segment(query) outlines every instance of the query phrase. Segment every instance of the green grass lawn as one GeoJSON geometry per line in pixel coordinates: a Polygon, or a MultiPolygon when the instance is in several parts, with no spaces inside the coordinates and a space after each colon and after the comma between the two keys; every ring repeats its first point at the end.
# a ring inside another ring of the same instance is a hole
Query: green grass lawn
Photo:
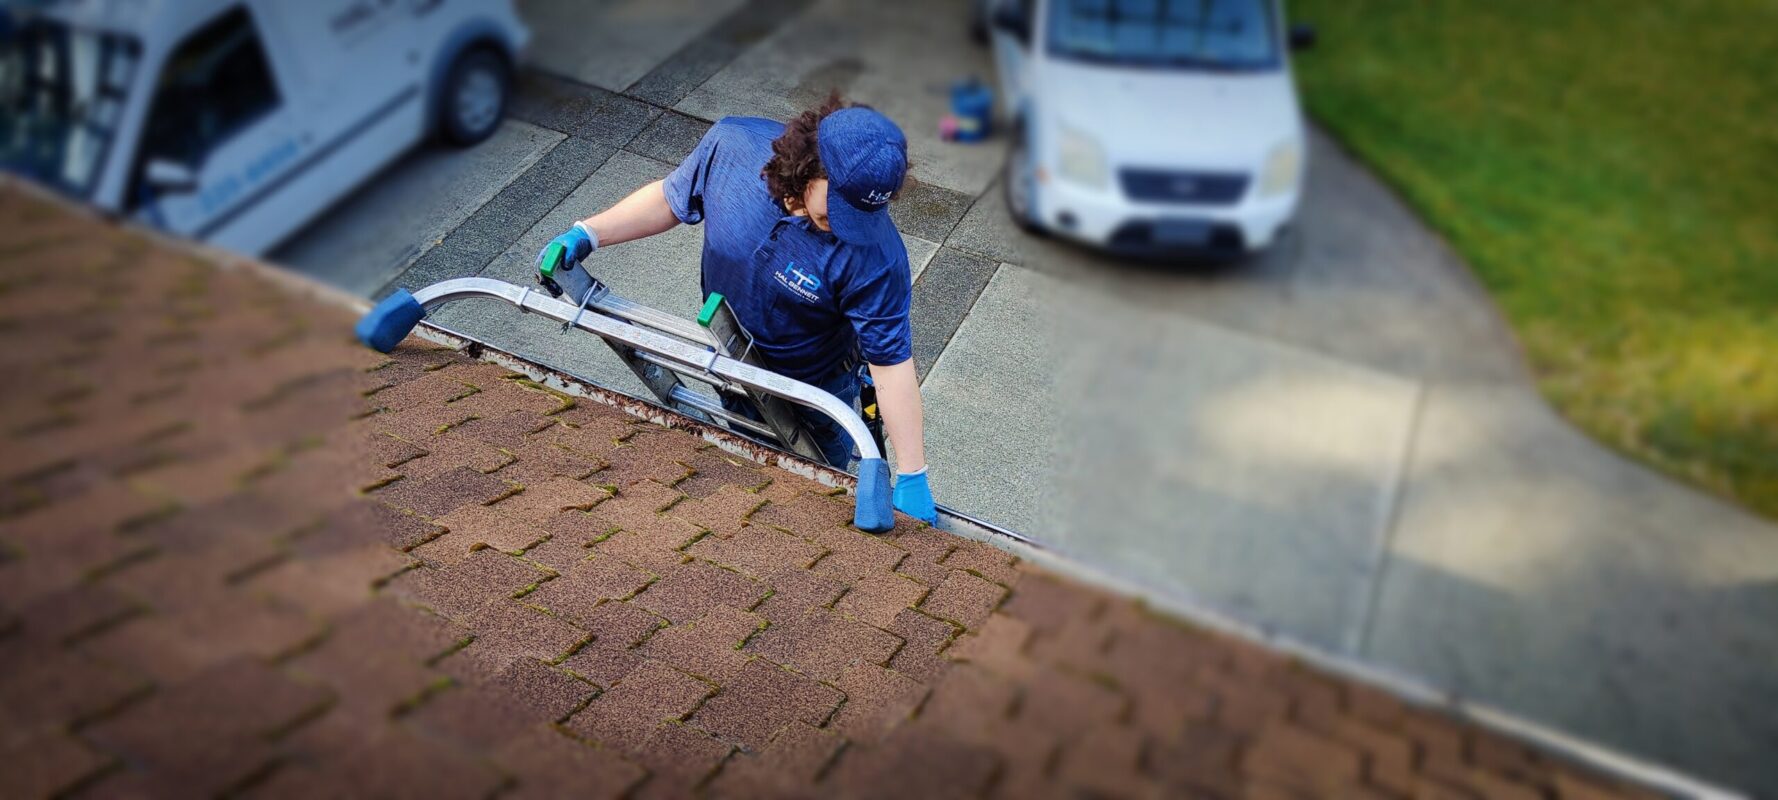
{"type": "Polygon", "coordinates": [[[1466,257],[1519,333],[1545,395],[1576,424],[1623,452],[1778,518],[1778,3],[1736,0],[1643,3],[1573,0],[1293,0],[1291,18],[1318,26],[1320,45],[1296,59],[1310,114],[1370,164],[1466,257]]]}

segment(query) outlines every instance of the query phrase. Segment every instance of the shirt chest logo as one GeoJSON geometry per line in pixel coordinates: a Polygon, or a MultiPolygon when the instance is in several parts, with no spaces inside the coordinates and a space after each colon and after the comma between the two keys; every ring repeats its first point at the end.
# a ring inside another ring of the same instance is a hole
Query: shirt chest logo
{"type": "Polygon", "coordinates": [[[795,261],[790,261],[774,275],[777,282],[808,302],[818,302],[821,298],[819,291],[823,285],[818,275],[795,266],[795,261]]]}

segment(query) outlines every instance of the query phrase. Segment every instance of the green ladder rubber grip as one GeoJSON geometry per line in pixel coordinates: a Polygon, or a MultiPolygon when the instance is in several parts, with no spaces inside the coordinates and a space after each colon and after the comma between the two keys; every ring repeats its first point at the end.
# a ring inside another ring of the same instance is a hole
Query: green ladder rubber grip
{"type": "Polygon", "coordinates": [[[557,270],[565,260],[565,247],[558,243],[552,242],[545,248],[539,268],[540,274],[546,278],[553,278],[557,270]]]}
{"type": "Polygon", "coordinates": [[[724,296],[719,293],[711,293],[707,298],[697,317],[697,324],[708,329],[713,319],[714,315],[724,300],[724,296]]]}

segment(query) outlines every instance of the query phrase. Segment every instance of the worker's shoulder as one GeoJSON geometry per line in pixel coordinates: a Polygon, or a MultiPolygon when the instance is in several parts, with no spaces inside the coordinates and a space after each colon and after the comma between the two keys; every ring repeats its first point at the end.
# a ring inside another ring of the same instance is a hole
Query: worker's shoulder
{"type": "Polygon", "coordinates": [[[730,116],[717,121],[708,135],[741,137],[763,139],[769,143],[783,133],[786,124],[772,119],[756,117],[730,116]]]}
{"type": "Polygon", "coordinates": [[[694,160],[713,156],[719,164],[743,167],[755,172],[771,157],[773,141],[784,131],[783,123],[764,118],[735,116],[722,118],[705,133],[699,146],[693,155],[694,160]]]}
{"type": "Polygon", "coordinates": [[[843,244],[839,247],[844,262],[849,269],[867,273],[898,269],[904,272],[908,270],[910,261],[904,242],[897,236],[884,241],[870,244],[843,244]]]}

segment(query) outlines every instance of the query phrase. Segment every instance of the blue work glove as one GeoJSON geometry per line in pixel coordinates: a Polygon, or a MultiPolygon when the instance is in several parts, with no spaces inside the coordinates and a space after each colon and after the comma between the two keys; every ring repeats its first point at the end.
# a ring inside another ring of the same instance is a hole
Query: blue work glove
{"type": "MultiPolygon", "coordinates": [[[[561,244],[565,254],[565,266],[577,265],[595,250],[598,244],[596,236],[583,222],[576,222],[572,227],[552,240],[550,244],[561,244]]],[[[538,257],[539,267],[543,266],[542,261],[549,248],[547,244],[540,252],[538,257]]]]}
{"type": "Polygon", "coordinates": [[[931,524],[936,522],[936,510],[927,479],[926,469],[922,468],[918,472],[897,474],[892,496],[893,507],[901,512],[931,524]]]}

